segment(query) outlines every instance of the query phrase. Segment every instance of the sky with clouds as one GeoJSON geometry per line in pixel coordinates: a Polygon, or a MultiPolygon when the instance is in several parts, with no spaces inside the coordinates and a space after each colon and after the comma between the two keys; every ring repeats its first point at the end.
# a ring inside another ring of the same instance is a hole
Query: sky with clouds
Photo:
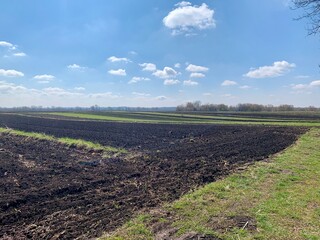
{"type": "Polygon", "coordinates": [[[175,106],[186,102],[199,100],[204,103],[223,103],[233,105],[238,103],[281,104],[292,104],[298,106],[320,106],[320,72],[319,63],[320,47],[319,36],[307,36],[307,20],[296,21],[295,19],[303,14],[302,10],[291,10],[289,0],[216,0],[190,1],[120,0],[115,1],[93,0],[32,0],[28,1],[12,0],[1,0],[0,15],[0,107],[25,106],[91,106],[95,104],[102,106],[175,106]]]}

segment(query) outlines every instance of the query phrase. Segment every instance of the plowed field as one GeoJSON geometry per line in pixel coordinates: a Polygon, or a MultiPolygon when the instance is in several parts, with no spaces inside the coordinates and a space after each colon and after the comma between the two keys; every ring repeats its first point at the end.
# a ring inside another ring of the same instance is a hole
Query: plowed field
{"type": "Polygon", "coordinates": [[[78,148],[74,146],[69,147],[52,141],[40,140],[0,133],[0,239],[86,239],[99,236],[105,231],[113,230],[132,217],[134,213],[144,208],[157,206],[161,203],[174,200],[191,189],[222,177],[238,168],[255,161],[264,159],[271,155],[280,151],[292,144],[307,128],[302,128],[251,126],[177,125],[88,122],[46,119],[8,115],[0,115],[0,125],[26,131],[42,132],[59,137],[81,138],[107,145],[126,148],[129,153],[118,156],[104,158],[102,152],[78,148]]]}

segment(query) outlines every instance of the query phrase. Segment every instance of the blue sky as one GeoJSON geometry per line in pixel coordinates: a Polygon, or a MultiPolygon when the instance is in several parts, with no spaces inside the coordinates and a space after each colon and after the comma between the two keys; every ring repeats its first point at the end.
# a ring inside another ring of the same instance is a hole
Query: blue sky
{"type": "Polygon", "coordinates": [[[293,104],[297,106],[320,106],[320,92],[319,59],[320,49],[319,36],[307,36],[307,20],[297,21],[292,20],[303,14],[301,10],[292,11],[288,0],[224,0],[188,1],[122,0],[113,1],[97,0],[93,1],[83,0],[32,0],[28,1],[12,0],[2,0],[0,13],[0,107],[41,105],[46,106],[90,106],[96,104],[100,106],[174,106],[190,101],[199,100],[204,103],[222,103],[234,105],[238,103],[281,104],[293,104]]]}

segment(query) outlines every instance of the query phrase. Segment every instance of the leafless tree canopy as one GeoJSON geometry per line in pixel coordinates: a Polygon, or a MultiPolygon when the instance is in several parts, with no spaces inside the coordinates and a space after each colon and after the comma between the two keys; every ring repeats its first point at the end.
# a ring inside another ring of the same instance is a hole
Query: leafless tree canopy
{"type": "Polygon", "coordinates": [[[305,11],[304,15],[303,15],[298,19],[305,18],[309,18],[310,20],[310,26],[308,30],[310,35],[314,34],[318,34],[320,31],[320,0],[293,0],[293,5],[294,3],[295,8],[303,8],[305,11]]]}

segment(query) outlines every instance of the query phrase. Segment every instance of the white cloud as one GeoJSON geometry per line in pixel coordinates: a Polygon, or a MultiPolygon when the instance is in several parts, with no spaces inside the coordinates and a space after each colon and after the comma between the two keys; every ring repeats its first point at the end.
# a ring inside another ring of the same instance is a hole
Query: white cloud
{"type": "Polygon", "coordinates": [[[249,89],[253,87],[247,85],[243,85],[243,86],[238,87],[241,89],[249,89]]]}
{"type": "Polygon", "coordinates": [[[24,93],[27,91],[27,88],[26,88],[22,86],[11,83],[6,82],[4,81],[0,81],[0,93],[3,94],[12,94],[12,95],[24,93]]]}
{"type": "Polygon", "coordinates": [[[300,79],[304,79],[309,78],[311,77],[308,75],[299,75],[294,78],[300,79]]]}
{"type": "Polygon", "coordinates": [[[185,80],[184,82],[183,80],[183,85],[188,86],[197,86],[199,83],[195,81],[189,80],[185,80]]]}
{"type": "Polygon", "coordinates": [[[272,66],[265,66],[250,70],[249,72],[244,75],[245,76],[251,78],[269,78],[281,76],[285,73],[296,66],[294,63],[289,63],[286,61],[276,61],[278,62],[274,62],[272,66]]]}
{"type": "Polygon", "coordinates": [[[224,94],[220,96],[227,98],[232,98],[234,96],[231,94],[224,94]]]}
{"type": "Polygon", "coordinates": [[[75,87],[74,90],[79,91],[84,91],[87,90],[83,87],[75,87]]]}
{"type": "Polygon", "coordinates": [[[106,100],[115,101],[121,98],[121,95],[113,94],[112,92],[84,94],[75,90],[67,90],[62,88],[54,87],[49,87],[41,89],[37,89],[27,88],[23,86],[3,81],[0,81],[0,102],[1,106],[11,107],[25,105],[25,106],[38,105],[40,101],[43,106],[88,106],[88,104],[100,104],[102,105],[106,103],[106,100]]]}
{"type": "Polygon", "coordinates": [[[306,84],[293,84],[292,83],[291,88],[295,90],[300,90],[309,88],[310,86],[306,84]]]}
{"type": "Polygon", "coordinates": [[[127,74],[126,75],[126,70],[124,69],[120,69],[116,70],[110,70],[109,71],[108,70],[109,74],[113,75],[122,76],[126,76],[127,74]]]}
{"type": "Polygon", "coordinates": [[[202,73],[198,73],[194,72],[195,73],[191,73],[190,76],[192,78],[204,78],[205,76],[206,75],[202,73]]]}
{"type": "Polygon", "coordinates": [[[148,93],[134,92],[131,93],[134,95],[140,97],[147,97],[152,96],[148,93]]]}
{"type": "Polygon", "coordinates": [[[189,64],[186,69],[186,71],[193,72],[206,72],[210,69],[209,68],[201,66],[193,65],[194,64],[189,64]]]}
{"type": "Polygon", "coordinates": [[[11,43],[4,41],[0,41],[0,46],[3,47],[14,48],[14,45],[11,43]]]}
{"type": "Polygon", "coordinates": [[[317,81],[312,81],[310,84],[310,86],[314,87],[318,87],[319,86],[320,88],[320,80],[315,80],[317,81]]]}
{"type": "Polygon", "coordinates": [[[71,70],[80,70],[81,71],[86,69],[88,67],[83,67],[77,64],[70,64],[72,65],[68,65],[67,68],[71,70]]]}
{"type": "Polygon", "coordinates": [[[152,74],[155,76],[161,78],[169,78],[176,77],[179,73],[175,70],[172,68],[168,67],[164,67],[164,69],[162,70],[158,70],[152,74]]]}
{"type": "Polygon", "coordinates": [[[149,78],[141,77],[133,77],[128,83],[128,84],[132,84],[137,83],[143,81],[150,81],[150,79],[149,78]]]}
{"type": "Polygon", "coordinates": [[[42,95],[49,96],[67,97],[84,96],[80,93],[68,91],[64,89],[56,87],[49,87],[47,88],[43,88],[41,92],[42,95]]]}
{"type": "Polygon", "coordinates": [[[237,82],[229,80],[226,80],[222,82],[221,86],[232,86],[237,85],[237,82]]]}
{"type": "Polygon", "coordinates": [[[175,85],[180,83],[180,81],[179,80],[171,79],[168,79],[164,80],[164,85],[175,85]]]}
{"type": "Polygon", "coordinates": [[[313,81],[307,84],[292,84],[290,85],[293,90],[308,90],[314,88],[320,87],[320,80],[317,80],[313,81]]]}
{"type": "Polygon", "coordinates": [[[159,101],[163,101],[169,99],[165,96],[157,96],[155,99],[159,101]]]}
{"type": "Polygon", "coordinates": [[[91,98],[99,99],[103,98],[116,99],[121,97],[120,95],[114,94],[111,92],[107,92],[103,93],[99,93],[89,94],[88,97],[91,98]]]}
{"type": "Polygon", "coordinates": [[[138,64],[142,67],[144,68],[141,70],[145,71],[148,71],[153,72],[157,70],[156,65],[152,63],[141,63],[143,64],[138,64]]]}
{"type": "Polygon", "coordinates": [[[180,68],[181,66],[181,64],[179,63],[177,63],[173,66],[176,68],[180,68]]]}
{"type": "Polygon", "coordinates": [[[213,94],[211,93],[203,93],[203,96],[213,96],[213,94]]]}
{"type": "Polygon", "coordinates": [[[23,77],[24,75],[23,73],[15,70],[8,70],[0,69],[0,76],[9,77],[23,77]]]}
{"type": "Polygon", "coordinates": [[[113,56],[112,56],[108,58],[108,61],[113,62],[126,62],[127,63],[132,61],[127,58],[120,58],[113,56]]]}
{"type": "Polygon", "coordinates": [[[27,56],[27,54],[23,52],[17,52],[19,53],[14,53],[13,56],[18,57],[23,57],[27,56]]]}
{"type": "Polygon", "coordinates": [[[182,1],[174,5],[177,7],[183,7],[193,5],[189,2],[185,1],[182,1]]]}
{"type": "Polygon", "coordinates": [[[201,6],[193,5],[189,2],[183,1],[177,4],[176,3],[176,8],[169,13],[163,20],[164,25],[168,28],[172,30],[173,35],[183,34],[183,33],[187,34],[192,34],[196,30],[202,30],[210,28],[215,27],[215,21],[213,17],[214,13],[214,10],[209,8],[204,2],[201,6]]]}
{"type": "Polygon", "coordinates": [[[129,51],[129,54],[134,55],[136,55],[139,54],[135,51],[129,51]]]}
{"type": "Polygon", "coordinates": [[[42,75],[37,75],[33,77],[34,79],[42,81],[51,81],[55,79],[55,76],[46,74],[42,75]]]}

